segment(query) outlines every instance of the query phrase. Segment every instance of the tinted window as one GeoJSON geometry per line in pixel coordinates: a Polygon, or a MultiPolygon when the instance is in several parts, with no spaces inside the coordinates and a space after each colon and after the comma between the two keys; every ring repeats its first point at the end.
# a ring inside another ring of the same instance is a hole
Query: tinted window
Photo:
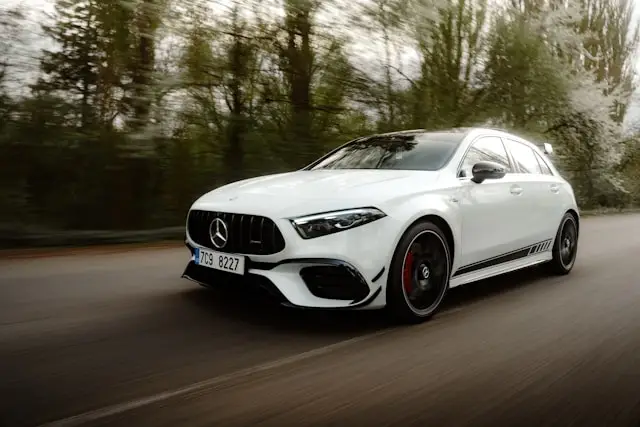
{"type": "Polygon", "coordinates": [[[553,175],[552,171],[551,170],[546,162],[539,154],[534,152],[537,159],[541,170],[543,174],[548,175],[553,175]]]}
{"type": "Polygon", "coordinates": [[[511,168],[507,153],[501,139],[497,137],[483,137],[473,143],[466,155],[459,173],[458,177],[471,177],[473,165],[481,161],[489,161],[497,163],[505,167],[506,171],[510,172],[511,168]]]}
{"type": "Polygon", "coordinates": [[[380,135],[364,138],[350,143],[321,159],[309,168],[310,170],[323,169],[377,169],[418,170],[433,171],[442,168],[450,159],[466,134],[459,132],[427,132],[427,133],[380,135]]]}
{"type": "Polygon", "coordinates": [[[529,147],[516,141],[510,140],[506,140],[507,143],[517,166],[522,173],[541,174],[542,172],[534,151],[529,147]]]}

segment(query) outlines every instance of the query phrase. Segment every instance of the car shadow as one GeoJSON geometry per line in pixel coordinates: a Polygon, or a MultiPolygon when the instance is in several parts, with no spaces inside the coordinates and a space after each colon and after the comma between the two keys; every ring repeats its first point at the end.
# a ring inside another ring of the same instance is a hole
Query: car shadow
{"type": "MultiPolygon", "coordinates": [[[[251,288],[226,286],[207,289],[190,282],[193,288],[180,293],[181,297],[201,310],[237,323],[243,323],[254,328],[269,329],[280,333],[352,336],[365,334],[398,326],[396,322],[382,310],[341,311],[337,310],[309,310],[284,307],[272,299],[267,293],[251,288]]],[[[502,294],[520,289],[538,282],[546,277],[546,273],[539,267],[533,267],[450,289],[441,309],[441,313],[479,303],[486,299],[495,298],[502,294]]]]}
{"type": "Polygon", "coordinates": [[[454,309],[477,303],[485,299],[496,298],[501,294],[512,292],[535,284],[545,279],[549,275],[542,266],[536,266],[524,269],[461,286],[456,287],[450,290],[442,307],[443,312],[454,309]]]}
{"type": "Polygon", "coordinates": [[[268,329],[282,333],[331,336],[352,336],[364,334],[391,327],[393,323],[378,311],[353,311],[309,310],[285,307],[279,304],[263,292],[250,288],[241,288],[219,287],[208,289],[203,288],[194,283],[195,288],[181,293],[182,297],[195,306],[230,321],[243,323],[254,328],[268,329]]]}

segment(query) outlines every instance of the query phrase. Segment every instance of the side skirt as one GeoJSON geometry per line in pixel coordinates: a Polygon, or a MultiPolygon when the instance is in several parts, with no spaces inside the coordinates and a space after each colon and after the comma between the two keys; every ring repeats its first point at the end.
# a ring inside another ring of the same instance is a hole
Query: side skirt
{"type": "Polygon", "coordinates": [[[450,287],[453,287],[487,278],[543,263],[552,259],[552,238],[541,242],[537,243],[518,250],[489,259],[459,268],[452,277],[450,281],[450,287]]]}

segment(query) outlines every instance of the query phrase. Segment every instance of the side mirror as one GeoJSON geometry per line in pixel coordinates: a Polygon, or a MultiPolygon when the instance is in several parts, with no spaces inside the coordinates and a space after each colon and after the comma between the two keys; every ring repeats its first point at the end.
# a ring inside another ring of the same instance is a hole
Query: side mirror
{"type": "Polygon", "coordinates": [[[553,153],[553,146],[549,143],[544,143],[543,146],[543,150],[544,154],[549,155],[553,153]]]}
{"type": "Polygon", "coordinates": [[[486,161],[482,161],[475,164],[472,169],[473,178],[470,180],[478,184],[482,183],[485,179],[499,179],[503,178],[506,174],[506,169],[502,165],[492,162],[486,161]]]}

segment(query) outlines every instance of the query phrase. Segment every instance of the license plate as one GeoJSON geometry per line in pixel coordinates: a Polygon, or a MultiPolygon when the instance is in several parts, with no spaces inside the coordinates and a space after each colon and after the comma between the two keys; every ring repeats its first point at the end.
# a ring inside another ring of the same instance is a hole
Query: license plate
{"type": "Polygon", "coordinates": [[[196,248],[194,256],[196,264],[202,266],[239,275],[244,275],[245,269],[245,258],[242,256],[227,254],[200,248],[196,248]]]}

